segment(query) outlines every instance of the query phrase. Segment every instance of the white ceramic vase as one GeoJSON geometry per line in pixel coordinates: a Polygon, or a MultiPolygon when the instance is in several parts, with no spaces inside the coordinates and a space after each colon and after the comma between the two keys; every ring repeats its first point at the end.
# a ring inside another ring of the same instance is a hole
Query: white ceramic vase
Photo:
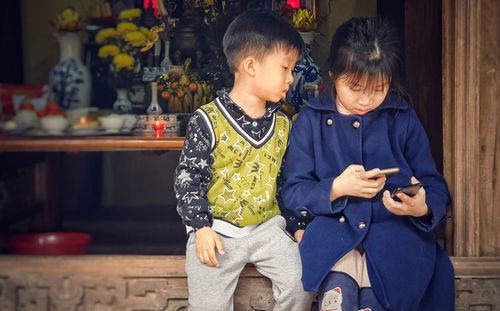
{"type": "Polygon", "coordinates": [[[162,109],[159,104],[158,102],[157,93],[158,93],[157,88],[157,82],[152,82],[151,85],[151,89],[152,97],[151,102],[147,109],[147,114],[153,114],[158,115],[162,113],[162,109]]]}
{"type": "Polygon", "coordinates": [[[51,91],[51,99],[57,102],[63,109],[70,109],[81,108],[90,106],[91,98],[91,76],[89,71],[85,65],[81,62],[81,49],[82,43],[78,32],[58,32],[55,35],[59,43],[60,51],[60,60],[56,66],[51,70],[49,80],[51,91]]]}
{"type": "Polygon", "coordinates": [[[164,57],[160,64],[161,67],[163,67],[167,68],[173,64],[169,56],[170,42],[169,40],[165,40],[164,43],[164,57]]]}

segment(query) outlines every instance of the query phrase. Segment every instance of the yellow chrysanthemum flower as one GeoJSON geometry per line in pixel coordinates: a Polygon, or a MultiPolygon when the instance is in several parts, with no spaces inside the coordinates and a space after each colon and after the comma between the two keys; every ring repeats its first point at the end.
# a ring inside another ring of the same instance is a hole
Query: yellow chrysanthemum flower
{"type": "Polygon", "coordinates": [[[106,42],[108,39],[113,38],[118,34],[114,28],[106,28],[101,30],[96,34],[95,39],[98,44],[102,44],[106,42]]]}
{"type": "Polygon", "coordinates": [[[130,9],[122,11],[119,15],[119,19],[124,20],[129,20],[129,21],[135,18],[140,17],[142,13],[141,9],[130,9]]]}
{"type": "Polygon", "coordinates": [[[129,22],[121,22],[123,23],[119,23],[116,28],[116,32],[121,35],[138,30],[138,28],[136,24],[129,22]]]}
{"type": "Polygon", "coordinates": [[[133,69],[134,62],[134,58],[131,56],[127,54],[119,54],[115,56],[114,55],[113,62],[115,69],[115,71],[118,72],[122,69],[126,69],[131,70],[133,69]]]}
{"type": "Polygon", "coordinates": [[[78,11],[72,7],[67,7],[61,11],[57,16],[57,18],[51,21],[52,25],[59,31],[78,31],[82,30],[85,26],[84,22],[78,11]]]}
{"type": "Polygon", "coordinates": [[[132,45],[136,47],[144,45],[146,41],[146,37],[142,32],[138,31],[134,31],[126,34],[124,40],[132,45]]]}
{"type": "Polygon", "coordinates": [[[75,9],[71,7],[67,7],[62,11],[61,16],[63,20],[71,20],[75,21],[79,20],[79,14],[75,9]]]}
{"type": "Polygon", "coordinates": [[[101,47],[98,52],[98,56],[103,59],[111,56],[115,56],[119,54],[120,53],[120,49],[118,46],[114,45],[105,45],[101,47]]]}
{"type": "Polygon", "coordinates": [[[154,40],[155,38],[155,34],[151,31],[145,27],[141,26],[140,28],[139,26],[139,31],[143,33],[146,37],[148,41],[154,40]]]}

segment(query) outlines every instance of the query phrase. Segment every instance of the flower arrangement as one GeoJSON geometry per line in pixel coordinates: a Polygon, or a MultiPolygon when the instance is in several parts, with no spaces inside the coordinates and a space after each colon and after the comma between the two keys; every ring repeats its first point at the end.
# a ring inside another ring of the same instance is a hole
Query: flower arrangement
{"type": "Polygon", "coordinates": [[[313,32],[317,31],[318,27],[318,23],[312,11],[306,8],[299,8],[295,9],[288,5],[284,5],[281,10],[281,14],[289,19],[291,23],[298,31],[303,32],[313,32]]]}
{"type": "Polygon", "coordinates": [[[296,10],[295,10],[292,17],[292,25],[299,31],[307,32],[314,31],[318,29],[318,22],[317,24],[314,14],[308,9],[304,9],[300,8],[296,10]]]}
{"type": "Polygon", "coordinates": [[[208,25],[208,24],[215,23],[216,22],[222,8],[219,8],[217,1],[218,0],[195,0],[194,4],[194,8],[195,7],[202,10],[203,12],[203,19],[204,23],[208,25]]]}
{"type": "Polygon", "coordinates": [[[121,12],[118,17],[120,21],[115,28],[105,28],[101,30],[96,34],[95,39],[97,44],[103,44],[98,51],[98,57],[109,62],[113,78],[112,84],[118,88],[127,88],[131,85],[133,77],[138,70],[136,61],[137,55],[150,49],[158,39],[158,35],[145,27],[139,25],[139,20],[142,13],[141,9],[129,9],[121,12]]]}
{"type": "Polygon", "coordinates": [[[51,20],[51,23],[57,31],[66,32],[76,32],[80,31],[84,29],[86,25],[86,23],[84,19],[75,8],[71,7],[66,7],[59,13],[55,19],[51,20]]]}

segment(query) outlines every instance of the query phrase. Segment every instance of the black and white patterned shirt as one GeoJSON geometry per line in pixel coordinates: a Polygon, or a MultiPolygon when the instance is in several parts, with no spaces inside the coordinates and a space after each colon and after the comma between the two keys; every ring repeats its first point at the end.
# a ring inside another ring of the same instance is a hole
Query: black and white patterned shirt
{"type": "MultiPolygon", "coordinates": [[[[212,178],[211,169],[213,163],[210,131],[202,116],[195,112],[192,116],[187,126],[185,142],[175,174],[174,188],[178,202],[177,210],[182,219],[183,224],[192,227],[195,231],[206,226],[211,227],[213,218],[208,202],[207,193],[212,178]]],[[[280,107],[280,104],[268,103],[265,114],[261,118],[254,119],[250,117],[236,104],[231,100],[226,91],[221,91],[217,93],[221,104],[225,107],[231,116],[246,133],[255,140],[260,140],[268,131],[272,124],[273,116],[280,107]]],[[[277,179],[277,195],[281,213],[287,222],[287,230],[293,234],[296,230],[306,228],[306,223],[293,215],[288,210],[284,209],[280,196],[280,191],[283,181],[280,173],[277,179]]],[[[284,163],[283,158],[282,167],[284,163]]]]}

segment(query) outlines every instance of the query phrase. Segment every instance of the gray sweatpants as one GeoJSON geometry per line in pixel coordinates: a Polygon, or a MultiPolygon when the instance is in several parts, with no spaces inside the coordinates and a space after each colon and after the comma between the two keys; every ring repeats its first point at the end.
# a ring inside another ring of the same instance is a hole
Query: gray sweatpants
{"type": "Polygon", "coordinates": [[[220,235],[226,253],[222,256],[217,253],[220,266],[215,268],[201,263],[196,253],[196,234],[190,234],[187,244],[186,255],[186,272],[188,277],[189,297],[189,311],[233,311],[233,296],[240,273],[247,263],[252,263],[260,273],[269,278],[272,282],[273,293],[276,301],[273,311],[310,311],[313,293],[305,292],[301,282],[301,263],[298,246],[285,232],[285,219],[281,216],[275,216],[259,226],[248,236],[241,238],[227,238],[220,235]]]}

